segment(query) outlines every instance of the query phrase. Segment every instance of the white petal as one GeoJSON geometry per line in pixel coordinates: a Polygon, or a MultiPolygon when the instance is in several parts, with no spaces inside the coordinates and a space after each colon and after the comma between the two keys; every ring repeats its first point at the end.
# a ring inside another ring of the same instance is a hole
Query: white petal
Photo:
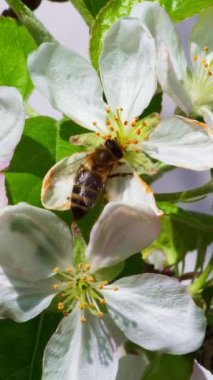
{"type": "Polygon", "coordinates": [[[119,361],[119,366],[117,375],[116,380],[141,380],[143,372],[146,367],[148,363],[148,361],[145,357],[144,355],[134,354],[125,354],[119,361]]]}
{"type": "Polygon", "coordinates": [[[28,66],[32,81],[39,91],[48,98],[52,105],[54,107],[69,117],[74,121],[80,125],[91,130],[107,133],[104,123],[105,119],[105,104],[102,98],[102,89],[100,81],[96,72],[89,63],[77,54],[56,43],[43,43],[38,50],[32,53],[29,57],[28,62],[28,66]],[[95,120],[100,129],[92,125],[95,120]]]}
{"type": "Polygon", "coordinates": [[[156,2],[152,3],[144,1],[140,4],[136,4],[131,11],[130,16],[136,17],[144,23],[149,30],[152,35],[155,39],[157,47],[157,52],[158,54],[158,49],[162,42],[166,45],[169,51],[169,55],[173,65],[176,74],[179,80],[184,79],[187,71],[187,64],[183,49],[182,48],[181,43],[174,25],[168,15],[162,7],[156,2]]]}
{"type": "Polygon", "coordinates": [[[203,310],[197,307],[184,287],[176,280],[165,276],[153,274],[144,274],[124,278],[119,280],[105,288],[102,292],[106,300],[108,311],[116,324],[130,340],[143,347],[149,350],[160,351],[175,354],[182,354],[194,351],[201,345],[205,334],[205,328],[206,324],[203,310]],[[120,289],[116,291],[108,290],[115,286],[120,289]]]}
{"type": "Polygon", "coordinates": [[[48,211],[22,203],[15,206],[9,206],[1,209],[0,216],[0,264],[10,275],[23,280],[38,280],[53,275],[52,270],[56,267],[63,269],[70,265],[72,257],[72,244],[71,235],[68,226],[63,222],[54,214],[48,211]]]}
{"type": "Polygon", "coordinates": [[[208,63],[212,62],[213,56],[213,41],[212,37],[213,31],[213,26],[212,22],[213,18],[213,7],[208,7],[205,11],[200,14],[198,22],[197,22],[192,30],[191,37],[190,35],[191,47],[191,56],[198,55],[199,58],[205,58],[208,63]],[[208,47],[208,51],[204,51],[204,47],[208,47]]]}
{"type": "MultiPolygon", "coordinates": [[[[168,47],[163,43],[159,46],[158,55],[158,61],[157,68],[158,72],[159,82],[163,90],[170,96],[171,96],[178,106],[187,114],[191,113],[193,111],[193,107],[189,92],[184,88],[183,82],[179,79],[175,70],[173,64],[169,55],[168,47]]],[[[187,73],[185,75],[187,78],[187,73]]]]}
{"type": "Polygon", "coordinates": [[[6,318],[14,320],[19,322],[23,322],[33,318],[47,308],[51,302],[55,292],[54,292],[52,287],[54,279],[50,278],[36,281],[21,280],[8,274],[1,269],[0,270],[0,285],[1,289],[0,308],[0,318],[6,318]]]}
{"type": "Polygon", "coordinates": [[[43,181],[41,196],[42,203],[46,209],[60,210],[65,210],[70,209],[71,205],[70,197],[72,192],[74,181],[77,171],[83,162],[83,159],[87,156],[88,152],[84,152],[80,153],[77,153],[60,161],[49,170],[45,177],[43,181]]]}
{"type": "Polygon", "coordinates": [[[178,116],[160,122],[154,131],[149,136],[149,141],[144,141],[141,145],[141,149],[145,151],[150,156],[167,164],[194,170],[206,170],[213,167],[213,132],[206,124],[193,120],[178,116]]]}
{"type": "Polygon", "coordinates": [[[107,196],[109,201],[116,201],[123,202],[129,204],[130,201],[134,203],[140,203],[138,204],[144,203],[148,206],[153,209],[156,214],[161,215],[163,214],[157,207],[153,193],[151,187],[147,184],[138,176],[136,172],[133,172],[131,168],[127,165],[123,165],[117,169],[111,174],[120,174],[116,177],[110,178],[109,177],[106,187],[107,196]],[[132,173],[132,175],[123,176],[118,176],[123,173],[132,173]]]}
{"type": "Polygon", "coordinates": [[[19,141],[21,137],[23,131],[24,123],[24,114],[23,103],[22,98],[19,92],[14,87],[9,87],[1,86],[0,89],[0,170],[4,169],[8,166],[14,152],[15,148],[19,141]]]}
{"type": "Polygon", "coordinates": [[[159,216],[148,206],[144,203],[134,203],[129,199],[129,203],[119,202],[111,202],[106,205],[101,215],[91,231],[89,244],[87,247],[86,253],[88,260],[92,266],[92,270],[94,271],[101,268],[113,265],[124,260],[133,254],[138,252],[145,248],[154,240],[155,240],[160,230],[160,225],[159,216]]]}
{"type": "Polygon", "coordinates": [[[118,359],[116,351],[116,345],[105,320],[101,320],[96,317],[90,315],[86,316],[86,323],[83,324],[80,322],[81,314],[80,310],[75,309],[69,317],[63,318],[57,330],[53,335],[47,345],[44,356],[44,364],[42,380],[57,380],[61,378],[64,380],[84,380],[82,379],[93,380],[98,379],[111,380],[115,380],[118,364],[118,359]]]}
{"type": "Polygon", "coordinates": [[[0,173],[0,208],[7,206],[8,202],[7,195],[6,197],[5,183],[5,179],[4,175],[0,173]]]}
{"type": "Polygon", "coordinates": [[[202,366],[198,363],[195,361],[194,363],[193,372],[191,377],[190,380],[211,380],[212,378],[212,374],[202,366]]]}
{"type": "Polygon", "coordinates": [[[204,120],[207,125],[213,129],[213,111],[208,107],[202,106],[204,107],[201,107],[200,111],[203,116],[204,120]]]}
{"type": "Polygon", "coordinates": [[[100,60],[100,72],[105,94],[109,105],[114,112],[119,108],[123,108],[122,116],[123,120],[127,120],[131,121],[135,117],[140,115],[143,110],[147,107],[156,90],[156,54],[154,41],[149,33],[137,19],[131,18],[125,18],[115,23],[107,34],[104,42],[103,49],[100,60]]]}

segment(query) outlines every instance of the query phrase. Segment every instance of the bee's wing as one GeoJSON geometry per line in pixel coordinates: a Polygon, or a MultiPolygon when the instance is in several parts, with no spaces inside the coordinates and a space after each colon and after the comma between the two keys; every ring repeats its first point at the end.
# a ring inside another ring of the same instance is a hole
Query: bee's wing
{"type": "Polygon", "coordinates": [[[79,168],[86,160],[89,154],[88,152],[81,152],[68,157],[60,161],[49,170],[45,177],[43,181],[41,195],[41,200],[44,207],[48,209],[59,210],[66,210],[70,208],[71,204],[70,198],[76,174],[79,168]]]}

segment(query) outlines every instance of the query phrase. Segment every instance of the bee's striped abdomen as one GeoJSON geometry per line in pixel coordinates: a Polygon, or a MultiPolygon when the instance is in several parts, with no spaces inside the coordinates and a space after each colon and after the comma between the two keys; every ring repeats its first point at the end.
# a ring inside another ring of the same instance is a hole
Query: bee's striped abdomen
{"type": "Polygon", "coordinates": [[[103,188],[103,181],[101,176],[96,172],[81,168],[77,174],[73,188],[71,196],[71,211],[75,220],[80,219],[88,212],[90,208],[92,208],[100,192],[103,188]]]}

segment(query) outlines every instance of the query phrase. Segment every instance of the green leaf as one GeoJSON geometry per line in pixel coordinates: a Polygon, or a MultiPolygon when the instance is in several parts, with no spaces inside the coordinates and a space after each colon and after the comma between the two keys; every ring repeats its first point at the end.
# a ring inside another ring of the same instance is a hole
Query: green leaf
{"type": "Polygon", "coordinates": [[[43,178],[51,167],[59,160],[76,152],[81,148],[73,146],[69,143],[69,138],[72,133],[76,134],[80,132],[79,127],[70,121],[64,120],[58,123],[57,121],[51,118],[41,116],[27,119],[22,138],[14,154],[9,170],[5,173],[6,177],[6,184],[10,202],[10,204],[15,204],[19,202],[24,201],[36,206],[41,206],[40,195],[43,178]]]}
{"type": "MultiPolygon", "coordinates": [[[[133,6],[138,3],[143,2],[140,0],[110,0],[106,5],[99,13],[92,27],[91,33],[90,46],[90,55],[93,66],[98,70],[98,65],[99,57],[101,53],[103,41],[105,34],[112,25],[121,18],[129,15],[133,6]]],[[[197,0],[190,3],[190,7],[188,0],[159,0],[159,2],[167,11],[173,20],[173,21],[178,22],[186,18],[191,16],[212,5],[212,0],[197,0]]]]}
{"type": "Polygon", "coordinates": [[[81,15],[85,21],[88,26],[91,27],[94,21],[96,16],[99,12],[105,5],[109,0],[70,0],[70,1],[78,11],[81,15]]]}
{"type": "Polygon", "coordinates": [[[0,17],[0,85],[14,86],[19,90],[24,98],[27,98],[30,94],[33,88],[33,86],[31,82],[28,74],[26,61],[28,55],[32,50],[36,49],[36,44],[35,42],[24,26],[22,26],[16,21],[10,18],[0,17]]]}
{"type": "Polygon", "coordinates": [[[44,42],[51,42],[55,41],[55,40],[49,32],[44,26],[35,16],[33,12],[20,0],[6,0],[6,1],[11,8],[16,14],[21,22],[26,27],[33,37],[37,43],[39,45],[44,42]]]}
{"type": "MultiPolygon", "coordinates": [[[[213,240],[213,216],[208,215],[195,212],[186,211],[176,206],[166,203],[160,203],[159,201],[158,205],[165,213],[161,220],[161,232],[157,239],[145,250],[143,252],[143,258],[146,259],[154,250],[160,250],[165,256],[167,263],[164,265],[172,265],[182,260],[187,252],[197,249],[198,250],[202,245],[202,252],[206,251],[207,247],[213,240]]],[[[202,269],[202,261],[201,261],[196,269],[202,269]]]]}
{"type": "Polygon", "coordinates": [[[193,359],[192,355],[183,355],[177,356],[173,355],[163,354],[151,362],[146,368],[141,380],[189,380],[192,370],[193,363],[193,359]]]}
{"type": "Polygon", "coordinates": [[[0,379],[11,380],[37,380],[41,379],[42,362],[43,352],[48,340],[56,329],[61,318],[61,314],[51,313],[45,313],[25,323],[17,323],[12,321],[4,320],[0,320],[0,333],[1,337],[0,348],[0,379]]]}

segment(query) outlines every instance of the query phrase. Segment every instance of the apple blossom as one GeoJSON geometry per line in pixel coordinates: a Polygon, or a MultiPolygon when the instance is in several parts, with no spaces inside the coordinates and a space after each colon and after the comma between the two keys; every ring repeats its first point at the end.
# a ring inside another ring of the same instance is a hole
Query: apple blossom
{"type": "Polygon", "coordinates": [[[13,155],[15,148],[19,141],[21,137],[23,131],[24,121],[24,113],[23,102],[21,96],[18,91],[12,87],[0,86],[0,203],[0,207],[6,206],[8,201],[7,199],[4,182],[5,182],[4,176],[1,171],[7,168],[13,155]]]}
{"type": "Polygon", "coordinates": [[[42,379],[57,380],[61,375],[66,380],[91,379],[104,377],[108,380],[116,379],[119,358],[117,348],[123,341],[124,335],[133,342],[150,350],[180,354],[193,351],[201,345],[205,332],[205,319],[203,311],[197,307],[184,287],[176,280],[165,276],[152,274],[141,274],[123,278],[111,283],[107,281],[107,271],[105,270],[106,278],[100,278],[100,269],[112,266],[148,245],[159,233],[159,218],[150,206],[139,202],[131,204],[123,199],[107,205],[91,231],[90,240],[85,252],[85,260],[77,263],[73,261],[73,250],[71,233],[67,225],[51,212],[24,204],[5,207],[0,212],[0,248],[1,318],[9,318],[19,322],[28,320],[39,314],[53,302],[64,315],[56,331],[50,339],[45,350],[42,379]]]}
{"type": "Polygon", "coordinates": [[[213,50],[212,37],[213,29],[212,25],[213,11],[213,7],[208,8],[200,14],[199,19],[192,30],[190,38],[190,46],[191,66],[188,67],[186,58],[177,32],[174,25],[165,10],[156,2],[152,3],[145,1],[140,4],[134,5],[130,16],[139,18],[147,27],[156,41],[158,57],[158,79],[164,91],[170,95],[182,110],[188,115],[195,117],[201,116],[210,127],[213,127],[213,70],[213,50]]]}

